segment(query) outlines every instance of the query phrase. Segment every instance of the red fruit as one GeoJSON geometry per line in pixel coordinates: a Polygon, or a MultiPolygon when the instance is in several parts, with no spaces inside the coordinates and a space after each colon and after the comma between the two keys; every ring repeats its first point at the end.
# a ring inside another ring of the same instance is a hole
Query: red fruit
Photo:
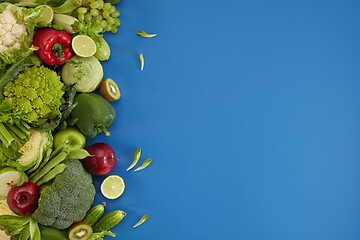
{"type": "Polygon", "coordinates": [[[12,187],[9,192],[7,196],[7,203],[10,209],[15,213],[22,216],[29,215],[35,211],[38,206],[38,200],[40,196],[40,187],[35,184],[35,183],[30,182],[26,182],[21,186],[20,187],[16,186],[12,187]]]}
{"type": "Polygon", "coordinates": [[[85,148],[89,153],[89,154],[93,156],[90,156],[82,160],[82,162],[87,171],[95,175],[104,175],[108,173],[113,169],[115,162],[118,159],[115,159],[115,154],[111,146],[105,143],[97,143],[85,148]]]}

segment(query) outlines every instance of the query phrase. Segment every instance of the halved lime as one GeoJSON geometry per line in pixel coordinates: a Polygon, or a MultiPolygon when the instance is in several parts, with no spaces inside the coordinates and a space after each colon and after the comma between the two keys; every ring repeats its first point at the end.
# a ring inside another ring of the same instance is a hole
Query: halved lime
{"type": "Polygon", "coordinates": [[[51,7],[47,6],[46,5],[41,15],[38,19],[35,20],[35,23],[42,22],[51,23],[53,21],[54,13],[51,7]]]}
{"type": "Polygon", "coordinates": [[[101,191],[104,197],[108,198],[109,199],[115,199],[119,197],[123,194],[125,187],[125,185],[123,179],[119,176],[115,175],[111,175],[104,179],[104,180],[101,185],[101,191]]]}
{"type": "Polygon", "coordinates": [[[79,36],[75,36],[72,40],[72,48],[75,54],[81,57],[89,57],[93,56],[96,52],[97,48],[96,49],[96,45],[92,38],[88,37],[90,36],[82,35],[77,35],[79,36]]]}

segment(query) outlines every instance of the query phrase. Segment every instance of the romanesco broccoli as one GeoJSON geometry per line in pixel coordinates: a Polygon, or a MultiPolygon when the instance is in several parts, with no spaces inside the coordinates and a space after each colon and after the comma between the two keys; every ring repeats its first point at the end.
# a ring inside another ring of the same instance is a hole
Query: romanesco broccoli
{"type": "Polygon", "coordinates": [[[35,220],[42,225],[49,226],[60,229],[65,229],[71,226],[74,222],[78,222],[83,219],[93,203],[95,195],[95,189],[92,183],[92,178],[90,174],[86,172],[79,160],[68,160],[64,162],[67,166],[65,170],[57,176],[51,185],[42,189],[38,204],[39,204],[38,209],[31,215],[35,220]]]}
{"type": "Polygon", "coordinates": [[[3,93],[5,97],[4,102],[10,104],[13,110],[20,109],[26,114],[26,119],[28,122],[38,126],[49,120],[54,119],[59,113],[58,109],[65,101],[63,97],[65,88],[65,85],[60,81],[60,77],[53,71],[43,66],[38,67],[34,66],[35,67],[26,68],[23,73],[19,74],[18,78],[13,81],[6,84],[3,93]]]}

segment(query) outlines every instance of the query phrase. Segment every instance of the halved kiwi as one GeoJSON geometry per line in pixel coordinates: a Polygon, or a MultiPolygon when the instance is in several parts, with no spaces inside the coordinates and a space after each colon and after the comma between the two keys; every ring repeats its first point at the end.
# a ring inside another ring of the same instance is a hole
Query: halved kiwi
{"type": "Polygon", "coordinates": [[[110,101],[114,101],[120,99],[121,95],[120,91],[117,85],[112,79],[108,78],[100,84],[100,92],[103,97],[107,100],[110,101]]]}
{"type": "Polygon", "coordinates": [[[88,224],[84,222],[79,222],[74,224],[70,227],[68,232],[69,240],[86,240],[90,238],[93,233],[93,231],[92,227],[88,224]]]}

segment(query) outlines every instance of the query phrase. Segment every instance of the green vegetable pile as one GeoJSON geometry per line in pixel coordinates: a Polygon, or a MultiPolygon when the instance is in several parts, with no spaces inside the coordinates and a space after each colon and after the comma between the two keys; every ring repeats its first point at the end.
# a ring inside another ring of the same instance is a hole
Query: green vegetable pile
{"type": "MultiPolygon", "coordinates": [[[[103,37],[104,32],[116,33],[120,24],[120,13],[115,6],[118,0],[0,0],[0,86],[0,189],[0,236],[0,240],[71,240],[75,239],[88,240],[102,240],[104,236],[116,237],[110,230],[122,221],[126,214],[119,209],[105,214],[105,204],[93,205],[96,192],[90,173],[86,171],[81,160],[91,156],[84,148],[86,138],[95,138],[99,133],[110,137],[110,128],[116,116],[115,110],[109,102],[120,99],[120,91],[114,80],[109,79],[103,81],[104,74],[101,62],[110,59],[110,47],[103,37]],[[9,198],[11,190],[26,185],[36,186],[37,192],[35,207],[28,213],[17,212],[11,206],[9,198]],[[84,140],[81,147],[74,148],[73,140],[54,140],[54,135],[65,129],[75,129],[84,140]],[[100,87],[100,94],[93,92],[100,87]]],[[[154,38],[157,34],[148,34],[140,30],[137,35],[147,38],[154,38]]],[[[139,160],[141,150],[137,149],[134,162],[128,170],[134,167],[139,160]]],[[[151,163],[152,159],[148,159],[136,171],[143,169],[151,163]]],[[[141,71],[144,66],[144,61],[141,53],[141,71]]]]}

